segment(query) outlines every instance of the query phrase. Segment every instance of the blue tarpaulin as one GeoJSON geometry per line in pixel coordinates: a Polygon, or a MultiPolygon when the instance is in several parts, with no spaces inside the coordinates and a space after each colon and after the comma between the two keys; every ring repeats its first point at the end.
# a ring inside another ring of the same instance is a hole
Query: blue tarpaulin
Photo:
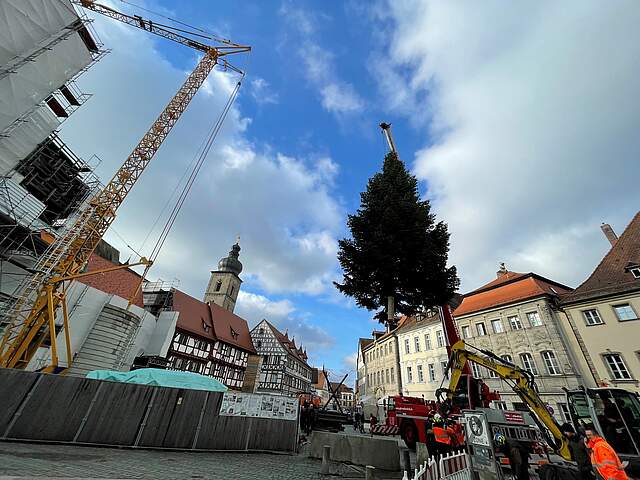
{"type": "Polygon", "coordinates": [[[128,372],[124,372],[109,370],[95,370],[88,373],[87,378],[99,380],[104,380],[128,383],[159,386],[177,388],[220,392],[224,392],[228,390],[226,386],[214,378],[190,372],[146,368],[128,372]]]}

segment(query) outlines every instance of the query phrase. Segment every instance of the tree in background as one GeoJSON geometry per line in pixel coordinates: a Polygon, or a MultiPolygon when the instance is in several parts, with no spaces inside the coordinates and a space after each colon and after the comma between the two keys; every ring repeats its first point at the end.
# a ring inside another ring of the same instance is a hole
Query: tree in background
{"type": "Polygon", "coordinates": [[[395,152],[386,154],[382,171],[370,178],[365,192],[361,192],[361,204],[356,214],[347,216],[352,238],[339,240],[338,258],[344,273],[343,283],[334,282],[339,291],[348,296],[353,297],[358,305],[371,311],[377,310],[375,317],[382,323],[387,323],[387,298],[393,295],[396,312],[406,315],[413,315],[422,308],[442,305],[449,301],[459,285],[455,266],[447,267],[449,244],[449,235],[446,223],[435,221],[435,215],[430,212],[430,202],[420,200],[416,177],[410,174],[395,152]]]}

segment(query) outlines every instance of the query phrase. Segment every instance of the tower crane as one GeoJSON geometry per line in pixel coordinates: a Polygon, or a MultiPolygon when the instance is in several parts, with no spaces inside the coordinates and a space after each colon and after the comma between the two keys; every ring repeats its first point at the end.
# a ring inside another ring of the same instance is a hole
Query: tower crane
{"type": "Polygon", "coordinates": [[[150,261],[144,258],[134,264],[126,264],[96,272],[82,273],[82,269],[115,218],[117,210],[140,177],[215,65],[220,64],[226,68],[242,74],[240,70],[230,65],[224,57],[233,54],[249,52],[251,47],[234,43],[223,39],[214,39],[217,45],[208,45],[182,34],[188,32],[150,21],[139,16],[125,14],[91,0],[74,0],[74,3],[100,14],[192,48],[204,54],[195,68],[106,186],[93,197],[66,232],[59,236],[40,259],[32,275],[24,285],[20,294],[4,318],[5,327],[0,345],[0,367],[11,368],[26,368],[38,348],[48,339],[50,343],[52,363],[42,371],[59,373],[65,369],[58,366],[55,316],[60,306],[62,311],[67,357],[67,368],[71,366],[71,353],[66,296],[69,281],[91,274],[111,271],[136,265],[149,265],[150,261]]]}

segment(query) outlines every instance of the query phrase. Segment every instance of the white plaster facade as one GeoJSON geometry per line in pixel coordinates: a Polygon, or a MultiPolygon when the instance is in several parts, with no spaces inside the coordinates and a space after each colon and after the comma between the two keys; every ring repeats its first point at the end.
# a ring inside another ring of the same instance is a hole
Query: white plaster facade
{"type": "Polygon", "coordinates": [[[404,396],[422,397],[428,400],[436,400],[435,392],[442,384],[448,359],[443,329],[439,315],[436,314],[427,318],[423,318],[399,330],[397,334],[398,338],[401,377],[404,396]]]}

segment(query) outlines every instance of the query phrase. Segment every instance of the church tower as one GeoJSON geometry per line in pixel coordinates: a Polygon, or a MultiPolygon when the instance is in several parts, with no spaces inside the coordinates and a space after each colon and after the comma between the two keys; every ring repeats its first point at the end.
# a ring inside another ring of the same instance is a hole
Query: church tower
{"type": "Polygon", "coordinates": [[[239,277],[243,267],[241,263],[238,259],[241,248],[237,242],[233,246],[227,257],[222,258],[218,263],[218,269],[211,272],[211,277],[204,296],[204,302],[212,302],[232,312],[234,311],[236,301],[242,280],[239,277]]]}

